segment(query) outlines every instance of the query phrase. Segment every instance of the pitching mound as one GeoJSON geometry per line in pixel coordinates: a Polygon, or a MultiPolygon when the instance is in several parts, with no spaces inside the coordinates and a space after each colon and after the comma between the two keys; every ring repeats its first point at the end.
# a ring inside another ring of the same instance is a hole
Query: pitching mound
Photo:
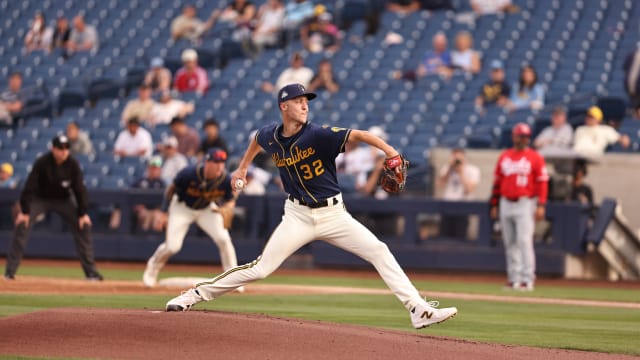
{"type": "Polygon", "coordinates": [[[278,318],[260,315],[196,311],[184,313],[169,313],[147,310],[67,309],[56,309],[0,318],[0,353],[17,355],[114,359],[262,359],[423,359],[549,359],[618,359],[627,357],[618,355],[497,345],[480,343],[428,336],[428,331],[404,332],[312,321],[278,318]]]}

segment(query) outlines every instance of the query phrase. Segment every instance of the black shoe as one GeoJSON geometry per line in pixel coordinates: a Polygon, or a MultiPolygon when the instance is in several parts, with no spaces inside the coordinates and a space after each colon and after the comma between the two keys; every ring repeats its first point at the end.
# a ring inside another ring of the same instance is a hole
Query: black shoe
{"type": "Polygon", "coordinates": [[[5,280],[15,280],[15,275],[9,274],[5,274],[4,276],[5,280]]]}
{"type": "Polygon", "coordinates": [[[98,273],[96,273],[86,277],[86,280],[89,281],[103,281],[104,279],[102,275],[98,273]]]}

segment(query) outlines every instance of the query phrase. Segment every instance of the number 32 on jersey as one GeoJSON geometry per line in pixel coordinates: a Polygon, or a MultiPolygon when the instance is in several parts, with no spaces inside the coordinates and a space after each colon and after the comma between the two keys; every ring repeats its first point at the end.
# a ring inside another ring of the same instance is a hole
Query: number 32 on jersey
{"type": "Polygon", "coordinates": [[[316,160],[311,163],[311,165],[305,164],[300,165],[300,169],[302,172],[302,178],[305,180],[310,180],[316,176],[319,176],[325,172],[322,161],[320,160],[316,160]]]}

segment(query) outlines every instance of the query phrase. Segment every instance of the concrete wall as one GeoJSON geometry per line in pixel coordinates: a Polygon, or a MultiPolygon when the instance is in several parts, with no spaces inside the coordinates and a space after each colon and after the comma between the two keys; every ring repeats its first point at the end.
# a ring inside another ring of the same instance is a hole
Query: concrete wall
{"type": "MultiPolygon", "coordinates": [[[[600,202],[605,196],[617,199],[621,205],[624,213],[633,228],[640,230],[640,154],[608,153],[593,164],[589,165],[586,181],[593,188],[596,204],[600,202]]],[[[482,175],[480,183],[476,192],[477,199],[489,199],[492,185],[494,167],[501,150],[467,150],[467,157],[469,161],[479,167],[482,175]]],[[[450,161],[450,149],[438,148],[431,152],[431,160],[437,175],[442,166],[450,161]]],[[[436,197],[440,196],[441,190],[436,186],[434,193],[436,197]]]]}

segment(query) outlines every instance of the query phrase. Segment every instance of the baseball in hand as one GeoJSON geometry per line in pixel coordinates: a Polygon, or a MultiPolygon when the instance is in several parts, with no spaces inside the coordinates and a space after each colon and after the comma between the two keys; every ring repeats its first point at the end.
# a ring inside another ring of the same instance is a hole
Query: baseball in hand
{"type": "Polygon", "coordinates": [[[243,180],[241,179],[237,179],[235,183],[235,186],[236,190],[240,191],[244,188],[245,184],[243,180]]]}

